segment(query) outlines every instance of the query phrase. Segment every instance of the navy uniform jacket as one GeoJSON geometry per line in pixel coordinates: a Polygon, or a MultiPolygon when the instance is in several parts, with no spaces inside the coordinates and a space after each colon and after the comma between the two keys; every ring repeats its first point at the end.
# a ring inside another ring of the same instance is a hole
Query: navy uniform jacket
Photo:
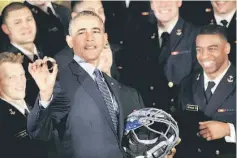
{"type": "Polygon", "coordinates": [[[57,128],[60,139],[60,155],[64,158],[83,158],[87,157],[94,158],[92,157],[101,158],[122,158],[124,153],[121,146],[121,142],[124,130],[124,120],[132,111],[143,107],[142,99],[136,91],[120,84],[115,80],[105,75],[105,80],[116,99],[120,111],[118,117],[119,127],[117,135],[113,127],[112,121],[102,96],[95,82],[89,75],[74,59],[64,70],[60,71],[59,77],[59,81],[55,86],[55,90],[52,102],[49,107],[43,110],[37,106],[34,107],[32,111],[28,116],[28,131],[33,138],[47,139],[50,138],[53,128],[57,128]]]}
{"type": "Polygon", "coordinates": [[[136,30],[137,25],[137,19],[141,18],[143,15],[141,14],[147,10],[149,2],[145,1],[131,1],[127,9],[125,2],[126,1],[103,1],[102,3],[103,5],[106,18],[105,25],[105,29],[109,36],[108,35],[109,40],[111,43],[119,45],[123,47],[126,45],[127,39],[130,34],[131,31],[136,30]]]}
{"type": "MultiPolygon", "coordinates": [[[[27,103],[31,106],[35,104],[35,101],[37,97],[39,90],[37,85],[32,77],[28,71],[28,64],[33,62],[22,52],[17,48],[12,45],[13,44],[9,44],[4,48],[4,52],[11,52],[15,54],[21,53],[20,54],[24,56],[23,61],[23,63],[22,64],[25,71],[26,78],[27,80],[26,85],[27,83],[26,90],[26,97],[25,99],[27,103]]],[[[39,58],[41,58],[41,60],[44,56],[42,52],[37,49],[38,50],[39,58]]]]}
{"type": "Polygon", "coordinates": [[[210,141],[209,142],[202,138],[196,135],[199,131],[199,126],[198,122],[205,121],[214,120],[224,122],[232,123],[236,127],[236,71],[234,66],[230,66],[227,72],[217,87],[210,100],[207,106],[205,102],[204,89],[204,78],[202,72],[198,72],[194,73],[182,83],[182,86],[180,94],[180,99],[181,111],[178,116],[179,116],[179,123],[180,131],[182,142],[177,148],[177,156],[181,154],[180,158],[182,157],[209,158],[228,155],[235,155],[236,143],[229,143],[225,142],[224,138],[216,140],[210,141]],[[195,110],[191,108],[197,108],[195,110]]]}
{"type": "Polygon", "coordinates": [[[19,157],[30,158],[34,157],[35,158],[47,158],[47,153],[45,152],[46,146],[47,144],[37,141],[32,141],[29,136],[27,130],[27,123],[26,116],[24,115],[13,106],[7,102],[6,102],[1,99],[0,100],[0,152],[0,157],[3,158],[14,158],[19,157]],[[40,148],[43,150],[40,152],[38,152],[38,148],[40,148]]]}
{"type": "Polygon", "coordinates": [[[145,22],[140,28],[135,38],[130,41],[130,46],[126,53],[127,57],[123,59],[125,60],[124,65],[123,73],[121,73],[121,78],[123,82],[130,85],[138,90],[141,94],[144,100],[145,106],[152,107],[160,108],[166,111],[173,112],[175,107],[174,107],[176,100],[178,92],[179,84],[184,78],[190,74],[196,63],[196,51],[195,40],[199,29],[193,25],[185,21],[180,17],[174,28],[171,33],[169,38],[168,45],[161,50],[158,37],[157,23],[145,22]]]}
{"type": "Polygon", "coordinates": [[[66,36],[68,32],[67,30],[68,28],[70,17],[70,12],[68,8],[52,3],[52,5],[58,17],[49,15],[36,6],[30,4],[26,1],[25,0],[24,4],[29,7],[33,14],[37,27],[37,33],[35,42],[39,45],[46,56],[48,56],[52,57],[66,46],[66,36]]]}

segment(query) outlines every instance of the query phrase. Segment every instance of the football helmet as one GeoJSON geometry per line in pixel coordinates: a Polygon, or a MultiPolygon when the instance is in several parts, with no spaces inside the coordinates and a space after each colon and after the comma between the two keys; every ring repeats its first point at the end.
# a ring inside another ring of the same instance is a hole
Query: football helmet
{"type": "Polygon", "coordinates": [[[171,150],[178,142],[180,140],[179,135],[179,129],[176,121],[172,117],[171,115],[162,110],[154,108],[144,108],[133,112],[128,116],[126,121],[124,137],[125,141],[124,148],[125,152],[131,157],[142,158],[162,158],[169,154],[171,150]]]}

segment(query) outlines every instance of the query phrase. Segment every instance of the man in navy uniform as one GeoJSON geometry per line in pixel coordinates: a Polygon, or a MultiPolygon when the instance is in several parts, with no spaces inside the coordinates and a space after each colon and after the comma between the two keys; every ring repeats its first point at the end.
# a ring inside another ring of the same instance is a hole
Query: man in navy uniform
{"type": "Polygon", "coordinates": [[[230,45],[228,42],[225,28],[217,25],[207,25],[202,28],[196,39],[197,59],[202,68],[203,69],[195,72],[183,82],[180,94],[181,113],[179,113],[180,122],[179,123],[182,142],[178,148],[177,156],[183,157],[208,158],[218,157],[229,158],[235,158],[236,140],[235,132],[236,120],[236,70],[233,64],[229,60],[228,55],[230,52],[230,45]]]}
{"type": "Polygon", "coordinates": [[[139,30],[129,43],[130,47],[126,53],[126,58],[124,58],[124,69],[121,75],[122,82],[127,83],[136,88],[141,94],[145,102],[145,106],[161,108],[162,109],[169,112],[175,112],[175,105],[177,101],[178,87],[183,78],[189,75],[192,71],[196,63],[195,50],[195,40],[198,28],[183,20],[179,15],[179,9],[182,5],[182,1],[160,1],[152,0],[150,3],[152,12],[150,14],[150,19],[143,19],[139,30]]]}
{"type": "MultiPolygon", "coordinates": [[[[0,157],[4,158],[13,158],[17,157],[32,158],[47,158],[47,152],[50,146],[49,146],[48,142],[42,142],[30,139],[26,127],[27,121],[26,119],[31,107],[27,103],[24,99],[25,97],[26,82],[25,71],[22,65],[23,59],[23,55],[8,52],[0,53],[0,115],[0,151],[0,157]],[[38,153],[38,148],[43,149],[38,153]]],[[[42,104],[44,103],[39,101],[35,104],[42,104]]]]}
{"type": "Polygon", "coordinates": [[[45,55],[52,57],[66,46],[66,42],[65,38],[68,32],[68,26],[70,18],[70,12],[68,8],[61,6],[51,2],[52,1],[45,1],[37,0],[39,1],[32,0],[28,0],[23,3],[31,10],[33,15],[36,22],[37,28],[36,42],[41,48],[45,55]]]}

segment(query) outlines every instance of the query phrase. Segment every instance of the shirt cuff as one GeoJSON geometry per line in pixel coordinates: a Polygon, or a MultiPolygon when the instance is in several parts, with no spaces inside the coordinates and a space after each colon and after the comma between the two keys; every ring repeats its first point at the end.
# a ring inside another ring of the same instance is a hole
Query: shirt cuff
{"type": "Polygon", "coordinates": [[[230,130],[230,136],[225,136],[225,141],[229,143],[236,143],[236,140],[235,129],[234,125],[230,123],[228,123],[230,130]]]}
{"type": "Polygon", "coordinates": [[[49,101],[43,101],[39,100],[39,105],[44,108],[46,109],[49,105],[51,102],[53,98],[53,95],[52,95],[49,101]]]}

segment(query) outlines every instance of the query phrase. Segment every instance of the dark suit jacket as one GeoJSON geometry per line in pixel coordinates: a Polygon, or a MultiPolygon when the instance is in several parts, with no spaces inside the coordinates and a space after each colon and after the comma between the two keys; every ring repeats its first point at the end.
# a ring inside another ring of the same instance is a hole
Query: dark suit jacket
{"type": "Polygon", "coordinates": [[[27,125],[26,116],[24,115],[13,106],[7,102],[6,102],[1,99],[0,100],[0,152],[0,157],[5,158],[14,158],[18,157],[31,158],[33,157],[38,158],[45,158],[47,157],[47,153],[45,152],[46,146],[46,144],[42,144],[42,142],[36,141],[32,141],[29,136],[27,130],[27,125]],[[37,148],[41,148],[42,150],[40,153],[37,148]]]}
{"type": "Polygon", "coordinates": [[[44,110],[36,105],[28,116],[28,128],[30,135],[34,138],[46,139],[50,138],[53,128],[57,128],[60,137],[61,157],[66,158],[85,158],[83,157],[119,158],[123,158],[123,150],[121,147],[121,142],[124,130],[124,120],[128,114],[129,114],[135,109],[143,107],[142,99],[136,91],[120,84],[115,80],[105,75],[105,79],[118,104],[120,113],[118,117],[119,125],[118,136],[115,132],[113,126],[108,110],[101,94],[96,84],[83,68],[81,67],[74,60],[59,73],[59,82],[56,84],[53,99],[49,107],[44,110]]]}
{"type": "MultiPolygon", "coordinates": [[[[9,44],[4,48],[4,52],[11,52],[17,54],[19,53],[24,56],[23,62],[22,64],[25,71],[26,78],[27,80],[26,93],[26,97],[25,99],[27,103],[31,106],[35,104],[35,101],[37,97],[39,91],[38,87],[35,82],[34,80],[28,71],[28,64],[33,62],[22,52],[17,48],[12,45],[13,44],[9,44]]],[[[43,53],[38,49],[39,57],[42,58],[44,57],[43,53]]]]}
{"type": "Polygon", "coordinates": [[[196,62],[195,40],[199,29],[193,25],[185,21],[180,17],[169,37],[168,45],[161,49],[159,42],[157,26],[157,22],[148,22],[148,18],[140,24],[141,26],[135,38],[131,39],[130,46],[126,53],[126,58],[124,58],[124,73],[120,75],[122,82],[127,83],[138,90],[141,94],[144,100],[146,106],[160,108],[166,111],[172,112],[170,110],[176,103],[179,86],[180,82],[187,76],[191,73],[193,69],[196,62]],[[173,83],[172,87],[168,87],[169,82],[173,83]]]}
{"type": "MultiPolygon", "coordinates": [[[[234,66],[230,66],[229,70],[227,72],[217,87],[210,100],[208,104],[206,105],[204,93],[204,80],[202,72],[197,72],[193,74],[183,82],[182,87],[180,94],[180,99],[181,111],[179,115],[179,123],[180,131],[182,142],[180,146],[180,154],[185,154],[179,157],[202,157],[209,158],[217,156],[222,156],[226,154],[235,154],[235,144],[231,143],[226,143],[224,138],[212,141],[207,141],[202,138],[197,136],[197,134],[199,131],[199,126],[198,122],[211,120],[215,120],[223,122],[227,122],[231,123],[235,125],[236,123],[236,71],[234,66]],[[199,109],[191,111],[189,107],[193,105],[199,109]],[[216,154],[218,149],[219,155],[216,154]]],[[[177,150],[179,150],[179,146],[177,150]]]]}
{"type": "Polygon", "coordinates": [[[70,17],[70,12],[68,8],[52,3],[54,9],[58,17],[49,15],[36,6],[30,4],[26,1],[25,0],[24,4],[29,7],[33,14],[37,27],[37,33],[35,42],[38,44],[46,56],[48,56],[52,57],[66,46],[66,36],[68,32],[67,30],[68,28],[70,17]]]}

